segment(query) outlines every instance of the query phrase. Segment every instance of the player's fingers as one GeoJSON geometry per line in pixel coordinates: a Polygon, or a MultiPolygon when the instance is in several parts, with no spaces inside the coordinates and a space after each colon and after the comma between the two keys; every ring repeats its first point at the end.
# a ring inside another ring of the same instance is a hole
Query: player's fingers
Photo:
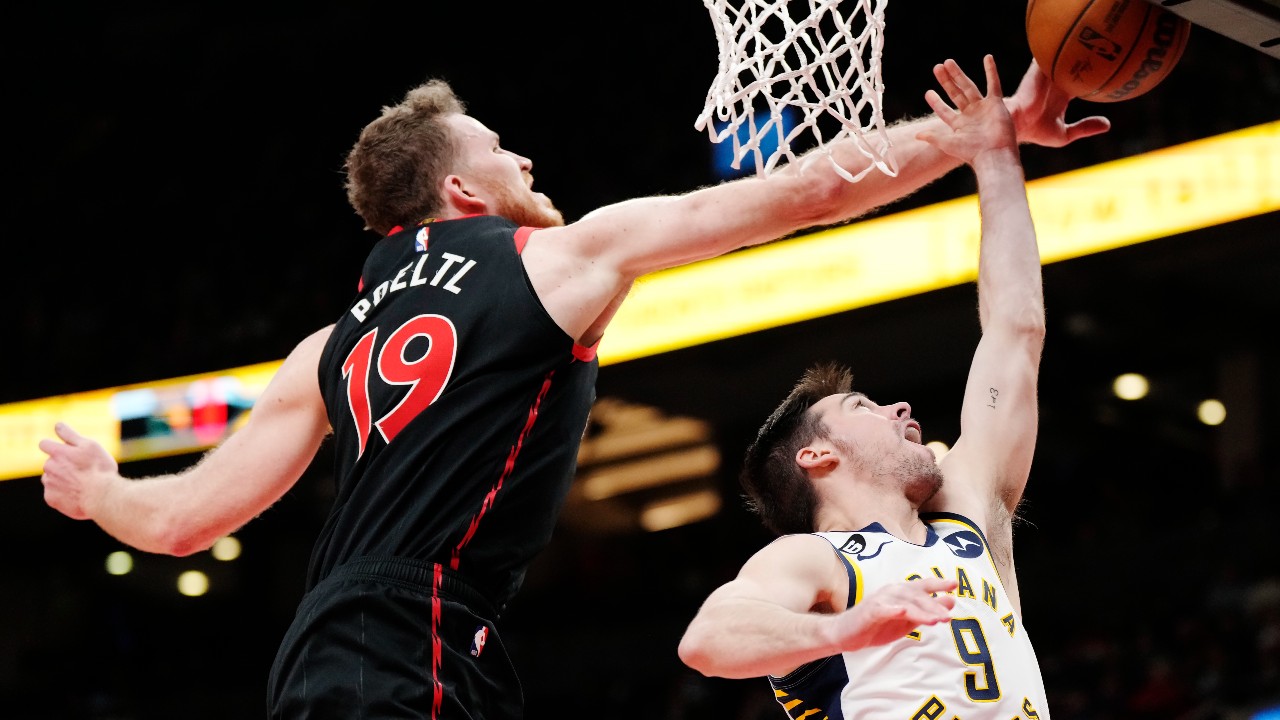
{"type": "Polygon", "coordinates": [[[949,125],[956,114],[955,110],[948,105],[935,90],[931,89],[925,92],[925,101],[938,117],[949,125]]]}
{"type": "Polygon", "coordinates": [[[993,55],[989,54],[984,56],[984,66],[986,77],[986,81],[987,97],[992,97],[1003,98],[1003,92],[995,61],[993,55]]]}
{"type": "Polygon", "coordinates": [[[954,60],[949,59],[943,62],[951,84],[957,93],[951,97],[956,103],[958,108],[963,109],[970,103],[980,100],[982,96],[973,81],[968,77],[954,60]]]}
{"type": "Polygon", "coordinates": [[[86,439],[75,431],[67,424],[63,422],[57,422],[54,427],[55,433],[64,441],[68,444],[74,446],[82,444],[86,439]]]}
{"type": "Polygon", "coordinates": [[[1073,142],[1078,139],[1100,134],[1108,131],[1111,126],[1110,122],[1107,118],[1100,116],[1091,116],[1067,125],[1066,129],[1067,143],[1073,142]]]}
{"type": "Polygon", "coordinates": [[[934,624],[951,620],[950,607],[939,603],[935,600],[930,598],[921,598],[913,605],[910,619],[914,622],[925,624],[934,624]]]}
{"type": "Polygon", "coordinates": [[[933,71],[935,78],[951,100],[958,108],[963,109],[963,94],[956,86],[954,79],[949,68],[946,63],[935,64],[933,71]]]}
{"type": "Polygon", "coordinates": [[[38,443],[38,447],[41,451],[50,456],[53,456],[58,449],[65,446],[61,443],[50,439],[41,439],[38,443]]]}
{"type": "Polygon", "coordinates": [[[934,578],[923,578],[919,580],[911,581],[920,584],[920,590],[929,593],[950,592],[958,587],[958,582],[954,579],[934,578]]]}
{"type": "MultiPolygon", "coordinates": [[[[1052,105],[1060,100],[1065,103],[1069,98],[1059,97],[1066,95],[1052,85],[1052,84],[1037,62],[1033,58],[1022,80],[1023,85],[1034,90],[1032,97],[1035,106],[1028,108],[1035,111],[1040,115],[1055,114],[1052,105]]],[[[1059,111],[1066,109],[1064,105],[1059,111]]]]}

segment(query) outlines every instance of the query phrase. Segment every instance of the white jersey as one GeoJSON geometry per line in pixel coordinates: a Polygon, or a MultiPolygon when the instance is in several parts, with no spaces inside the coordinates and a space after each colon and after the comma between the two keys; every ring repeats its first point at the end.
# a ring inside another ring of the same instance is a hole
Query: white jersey
{"type": "Polygon", "coordinates": [[[849,575],[849,608],[884,585],[930,576],[956,580],[955,605],[950,623],[924,626],[891,643],[810,662],[783,677],[769,677],[778,701],[794,720],[1050,720],[1043,681],[1031,642],[1003,587],[983,533],[970,519],[951,513],[923,514],[928,536],[921,546],[894,537],[876,522],[859,531],[816,533],[830,542],[844,561],[849,575]]]}

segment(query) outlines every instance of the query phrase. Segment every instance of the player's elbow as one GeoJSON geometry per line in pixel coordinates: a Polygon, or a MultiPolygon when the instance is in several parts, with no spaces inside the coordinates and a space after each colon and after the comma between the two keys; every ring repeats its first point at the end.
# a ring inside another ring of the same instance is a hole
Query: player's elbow
{"type": "Polygon", "coordinates": [[[984,328],[1000,327],[1012,337],[1016,337],[1029,347],[1040,348],[1043,344],[1046,333],[1046,321],[1043,307],[1040,303],[1024,302],[992,305],[989,317],[985,318],[983,322],[984,328]]]}
{"type": "Polygon", "coordinates": [[[715,655],[707,641],[706,634],[700,631],[697,626],[691,626],[680,640],[677,650],[680,660],[687,666],[706,676],[713,676],[714,661],[715,655]]]}
{"type": "Polygon", "coordinates": [[[1021,339],[1026,347],[1038,354],[1043,346],[1046,334],[1046,322],[1043,310],[1019,313],[1013,324],[1014,330],[1021,339]]]}
{"type": "Polygon", "coordinates": [[[771,196],[777,199],[769,212],[794,231],[838,223],[848,219],[849,212],[847,194],[849,184],[828,168],[807,160],[802,160],[796,164],[787,166],[766,178],[771,196]]]}
{"type": "Polygon", "coordinates": [[[174,538],[165,545],[164,554],[171,555],[177,557],[185,557],[209,549],[212,545],[212,543],[199,540],[188,536],[174,538]]]}
{"type": "Polygon", "coordinates": [[[150,550],[157,553],[179,557],[185,557],[208,549],[212,546],[214,538],[173,517],[165,517],[157,520],[155,530],[151,533],[153,540],[150,550]]]}
{"type": "Polygon", "coordinates": [[[857,215],[862,208],[851,209],[849,199],[849,183],[827,167],[815,167],[809,166],[794,179],[798,186],[792,191],[795,197],[802,197],[806,199],[797,209],[802,215],[797,224],[811,227],[837,224],[848,220],[857,215]]]}

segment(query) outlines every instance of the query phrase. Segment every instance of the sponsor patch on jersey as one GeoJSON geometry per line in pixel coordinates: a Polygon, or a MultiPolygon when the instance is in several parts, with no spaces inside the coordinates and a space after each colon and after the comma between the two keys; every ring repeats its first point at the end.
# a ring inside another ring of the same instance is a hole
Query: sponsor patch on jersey
{"type": "Polygon", "coordinates": [[[852,554],[860,553],[866,547],[865,538],[860,534],[852,534],[849,538],[840,548],[841,552],[852,554]]]}
{"type": "Polygon", "coordinates": [[[853,534],[842,546],[840,550],[845,553],[855,555],[856,559],[860,561],[871,559],[879,555],[882,549],[893,541],[891,540],[884,540],[871,554],[863,554],[867,547],[866,539],[860,534],[853,534]]]}
{"type": "Polygon", "coordinates": [[[415,251],[420,252],[426,252],[428,244],[429,228],[425,226],[419,228],[415,236],[415,251]]]}
{"type": "Polygon", "coordinates": [[[489,630],[487,626],[483,625],[478,627],[474,635],[470,650],[470,654],[475,657],[479,657],[482,652],[487,641],[487,637],[489,630]]]}
{"type": "Polygon", "coordinates": [[[944,541],[953,554],[962,558],[975,558],[983,553],[983,545],[981,539],[975,532],[968,530],[961,530],[946,537],[944,541]]]}

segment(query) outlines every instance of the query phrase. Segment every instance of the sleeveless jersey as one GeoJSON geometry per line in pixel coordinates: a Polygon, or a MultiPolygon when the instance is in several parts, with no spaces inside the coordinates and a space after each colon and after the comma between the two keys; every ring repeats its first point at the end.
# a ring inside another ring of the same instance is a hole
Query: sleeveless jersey
{"type": "Polygon", "coordinates": [[[319,363],[320,384],[334,436],[336,500],[313,551],[308,577],[310,589],[342,564],[358,558],[408,558],[450,569],[500,611],[521,584],[530,561],[548,543],[575,472],[577,453],[593,400],[598,366],[593,348],[579,347],[549,316],[529,283],[519,252],[531,231],[497,216],[475,216],[445,221],[429,221],[379,240],[366,259],[357,296],[333,328],[319,363]]]}
{"type": "Polygon", "coordinates": [[[897,641],[808,663],[783,677],[769,677],[776,698],[791,718],[809,720],[1049,720],[1049,715],[1041,672],[1031,643],[1003,588],[983,532],[968,519],[951,513],[922,514],[928,531],[924,545],[913,545],[892,535],[876,522],[856,532],[815,533],[832,543],[849,573],[849,608],[885,585],[925,576],[957,580],[951,623],[922,626],[897,641]]]}

